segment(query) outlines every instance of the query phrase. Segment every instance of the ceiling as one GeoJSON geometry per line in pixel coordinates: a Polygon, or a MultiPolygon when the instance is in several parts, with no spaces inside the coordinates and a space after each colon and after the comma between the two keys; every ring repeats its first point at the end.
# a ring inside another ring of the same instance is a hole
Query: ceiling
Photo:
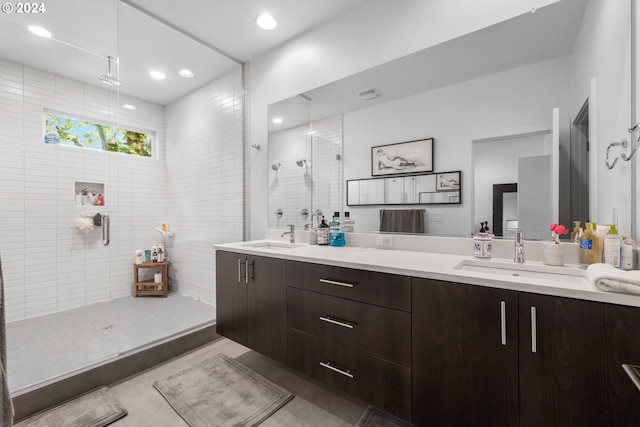
{"type": "Polygon", "coordinates": [[[87,83],[101,85],[97,76],[108,73],[108,55],[119,59],[119,66],[113,66],[112,74],[121,80],[120,93],[164,105],[190,92],[254,57],[263,53],[358,5],[366,0],[149,0],[47,0],[45,13],[35,14],[4,13],[0,15],[0,57],[87,83]],[[278,20],[278,27],[271,31],[260,30],[255,23],[256,17],[266,10],[278,20]],[[40,25],[53,33],[53,39],[46,39],[35,36],[26,30],[26,25],[40,25]],[[155,81],[147,74],[152,70],[161,70],[168,77],[162,81],[155,81]],[[178,76],[177,71],[182,68],[191,69],[196,76],[188,79],[178,76]]]}
{"type": "Polygon", "coordinates": [[[274,125],[270,119],[269,128],[271,132],[293,127],[317,119],[368,107],[500,72],[569,54],[573,51],[574,45],[581,27],[588,0],[564,0],[539,9],[534,13],[527,13],[361,72],[304,93],[304,97],[295,97],[271,105],[269,109],[270,118],[278,117],[286,120],[280,125],[274,125]],[[357,93],[368,89],[377,89],[382,95],[372,100],[362,100],[357,93]]]}

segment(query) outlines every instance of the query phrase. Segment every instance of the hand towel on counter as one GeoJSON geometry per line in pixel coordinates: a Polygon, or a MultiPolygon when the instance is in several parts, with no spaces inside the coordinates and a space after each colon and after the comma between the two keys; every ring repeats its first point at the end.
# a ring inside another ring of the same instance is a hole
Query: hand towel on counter
{"type": "Polygon", "coordinates": [[[13,425],[14,410],[11,396],[9,392],[6,371],[6,346],[5,315],[4,290],[1,261],[0,259],[0,384],[1,402],[0,424],[4,427],[9,427],[13,425]]]}
{"type": "Polygon", "coordinates": [[[425,209],[420,209],[394,210],[380,209],[380,224],[379,231],[388,232],[425,233],[425,209]]]}
{"type": "Polygon", "coordinates": [[[591,283],[597,288],[605,291],[629,294],[640,295],[640,271],[635,270],[627,271],[621,270],[609,264],[598,263],[587,266],[587,276],[591,283]]]}

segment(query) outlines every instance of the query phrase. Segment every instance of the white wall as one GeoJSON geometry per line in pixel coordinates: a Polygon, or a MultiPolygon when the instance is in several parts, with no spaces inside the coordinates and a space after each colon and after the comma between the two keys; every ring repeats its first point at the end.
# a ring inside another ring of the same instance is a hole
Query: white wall
{"type": "Polygon", "coordinates": [[[496,0],[487,8],[486,3],[470,0],[460,0],[453,2],[449,0],[405,0],[401,2],[386,0],[370,0],[326,24],[310,31],[274,50],[251,60],[250,86],[251,90],[249,144],[258,144],[264,147],[262,151],[253,150],[249,161],[250,167],[249,185],[251,201],[250,220],[250,238],[260,238],[264,236],[268,218],[267,205],[267,185],[268,167],[266,155],[268,129],[267,116],[268,105],[298,93],[304,92],[355,73],[522,14],[530,11],[533,6],[539,7],[556,2],[552,0],[537,0],[518,2],[507,0],[496,0]]]}
{"type": "MultiPolygon", "coordinates": [[[[605,153],[608,143],[630,137],[627,130],[630,126],[630,1],[591,0],[586,11],[581,29],[573,51],[571,67],[572,79],[572,111],[577,112],[586,100],[591,95],[590,101],[595,101],[595,108],[590,108],[590,140],[591,150],[597,158],[591,171],[595,177],[596,188],[591,193],[591,220],[600,223],[610,223],[612,219],[612,211],[614,207],[618,208],[619,218],[619,230],[621,234],[629,235],[631,222],[630,213],[630,163],[620,160],[614,169],[608,170],[604,164],[605,153]],[[595,93],[590,95],[592,80],[595,84],[595,93]]],[[[621,152],[617,149],[613,149],[612,156],[621,152]]]]}
{"type": "Polygon", "coordinates": [[[0,249],[4,279],[7,322],[68,309],[131,294],[133,253],[135,249],[150,247],[154,236],[153,227],[164,220],[165,207],[164,166],[164,107],[128,98],[138,109],[120,116],[121,126],[157,131],[153,159],[59,145],[46,145],[43,141],[45,108],[106,122],[114,122],[124,100],[108,90],[0,59],[0,249]],[[111,245],[102,246],[99,227],[88,235],[78,234],[73,222],[85,208],[75,206],[74,185],[76,181],[98,183],[104,183],[106,207],[96,209],[109,214],[111,218],[111,245]]]}
{"type": "Polygon", "coordinates": [[[212,246],[218,243],[225,243],[242,240],[244,223],[243,105],[242,68],[238,67],[190,94],[166,106],[167,134],[166,179],[166,218],[170,227],[176,230],[175,239],[169,239],[168,252],[172,259],[171,287],[181,293],[215,306],[215,258],[212,246]]]}
{"type": "Polygon", "coordinates": [[[165,157],[165,107],[132,98],[16,63],[0,59],[0,238],[7,321],[13,321],[131,295],[133,275],[133,256],[136,249],[150,248],[161,236],[154,229],[166,220],[177,236],[167,240],[167,254],[172,260],[170,275],[172,289],[210,304],[215,305],[215,268],[213,244],[242,240],[244,223],[243,108],[242,72],[240,67],[166,107],[167,148],[165,157]],[[120,112],[119,124],[126,128],[157,131],[153,159],[75,147],[44,144],[44,108],[105,122],[114,122],[120,112]],[[111,244],[102,246],[100,227],[86,235],[77,232],[73,223],[87,207],[75,207],[74,184],[78,182],[104,183],[106,207],[94,208],[111,216],[111,244]],[[125,102],[135,104],[138,109],[130,113],[119,108],[125,102]]]}
{"type": "MultiPolygon", "coordinates": [[[[430,234],[447,235],[472,235],[471,221],[473,209],[473,184],[472,141],[493,135],[508,135],[527,128],[552,129],[552,108],[559,107],[565,119],[561,121],[567,127],[569,98],[569,57],[560,57],[469,81],[391,102],[345,114],[344,119],[344,168],[345,180],[370,177],[370,146],[434,137],[434,171],[462,170],[462,204],[424,206],[429,211],[443,212],[444,222],[429,222],[427,229],[430,234]]],[[[349,209],[359,231],[378,230],[378,207],[353,207],[349,209]]],[[[496,160],[495,168],[502,168],[501,164],[496,160]]]]}

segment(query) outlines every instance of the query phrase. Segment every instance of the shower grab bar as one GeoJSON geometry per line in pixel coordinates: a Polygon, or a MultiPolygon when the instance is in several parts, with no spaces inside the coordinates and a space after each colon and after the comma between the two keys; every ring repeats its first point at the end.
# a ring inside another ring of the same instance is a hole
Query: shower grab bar
{"type": "Polygon", "coordinates": [[[110,219],[109,215],[103,213],[102,218],[102,242],[104,246],[108,246],[110,242],[110,219]]]}

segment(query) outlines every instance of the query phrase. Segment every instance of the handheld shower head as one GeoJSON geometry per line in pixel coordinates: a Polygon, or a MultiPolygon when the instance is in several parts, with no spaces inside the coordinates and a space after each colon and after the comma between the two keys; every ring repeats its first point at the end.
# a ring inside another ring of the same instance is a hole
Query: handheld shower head
{"type": "Polygon", "coordinates": [[[301,167],[306,166],[306,159],[304,159],[296,161],[297,166],[301,167]]]}
{"type": "Polygon", "coordinates": [[[278,172],[281,166],[281,163],[276,164],[272,164],[271,167],[272,170],[276,172],[278,172]]]}

